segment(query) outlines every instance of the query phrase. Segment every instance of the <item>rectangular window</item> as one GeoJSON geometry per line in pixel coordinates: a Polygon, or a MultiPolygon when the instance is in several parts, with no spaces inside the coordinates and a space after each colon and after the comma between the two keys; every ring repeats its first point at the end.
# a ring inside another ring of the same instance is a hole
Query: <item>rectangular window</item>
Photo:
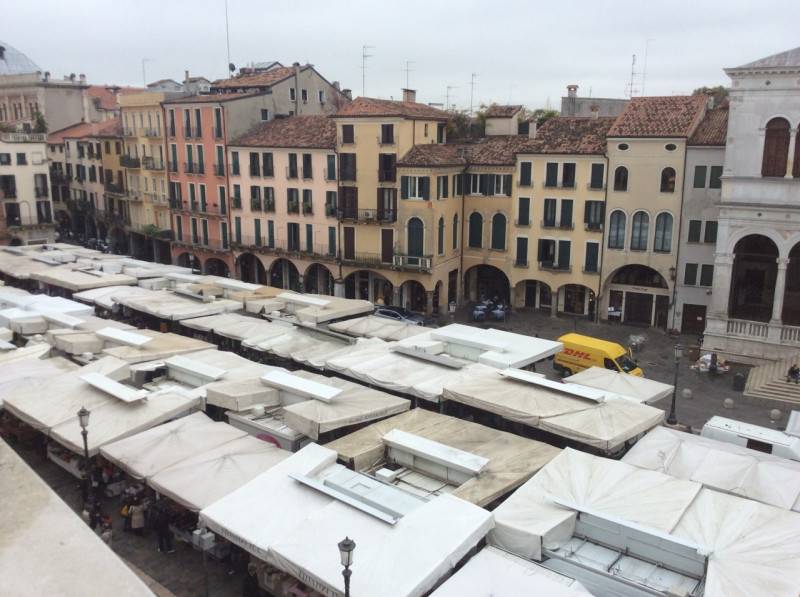
{"type": "Polygon", "coordinates": [[[549,239],[540,239],[538,245],[538,250],[537,261],[546,267],[553,267],[555,262],[556,250],[556,241],[549,239]]]}
{"type": "Polygon", "coordinates": [[[175,224],[176,236],[178,241],[183,241],[183,235],[182,220],[181,216],[177,215],[175,217],[175,224]]]}
{"type": "Polygon", "coordinates": [[[189,194],[190,204],[190,210],[197,211],[197,206],[196,187],[194,183],[188,183],[189,194]]]}
{"type": "Polygon", "coordinates": [[[705,225],[704,242],[707,243],[716,243],[718,225],[716,221],[706,221],[705,225]]]}
{"type": "Polygon", "coordinates": [[[239,154],[238,150],[231,152],[231,174],[235,176],[240,176],[239,154]]]}
{"type": "Polygon", "coordinates": [[[183,121],[184,137],[187,138],[191,138],[192,134],[191,127],[191,110],[187,108],[183,110],[184,122],[183,121]]]}
{"type": "Polygon", "coordinates": [[[202,220],[203,245],[208,245],[209,243],[208,220],[203,219],[205,220],[202,220]]]}
{"type": "Polygon", "coordinates": [[[522,226],[526,226],[530,225],[530,198],[524,197],[520,197],[518,200],[518,214],[517,225],[522,226]]]}
{"type": "Polygon", "coordinates": [[[573,201],[570,199],[561,199],[560,227],[566,229],[571,229],[573,226],[573,201]]]}
{"type": "Polygon", "coordinates": [[[257,246],[261,246],[262,242],[261,231],[261,220],[257,218],[254,221],[254,244],[257,246]]]}
{"type": "Polygon", "coordinates": [[[266,212],[275,212],[275,202],[274,187],[263,187],[263,197],[264,201],[263,206],[263,210],[266,212]]]}
{"type": "Polygon", "coordinates": [[[444,199],[448,198],[448,185],[449,177],[445,175],[446,176],[437,176],[437,199],[444,199]]]}
{"type": "Polygon", "coordinates": [[[227,200],[226,187],[222,186],[218,186],[218,192],[220,212],[221,215],[227,215],[227,200]]]}
{"type": "Polygon", "coordinates": [[[429,187],[430,181],[429,177],[405,176],[401,178],[401,199],[414,199],[429,200],[429,187]]]}
{"type": "Polygon", "coordinates": [[[251,211],[262,211],[261,198],[261,186],[251,185],[250,190],[250,195],[251,202],[250,207],[251,211]]]}
{"type": "Polygon", "coordinates": [[[701,268],[699,285],[705,287],[711,287],[713,283],[713,278],[714,266],[709,264],[703,264],[701,268]]]}
{"type": "Polygon", "coordinates": [[[396,154],[391,154],[382,153],[378,155],[379,161],[378,163],[379,167],[378,178],[379,182],[394,182],[396,179],[396,154]]]}
{"type": "Polygon", "coordinates": [[[588,273],[595,273],[598,271],[599,249],[599,244],[595,242],[587,242],[586,245],[585,261],[584,266],[584,271],[588,273]]]}
{"type": "Polygon", "coordinates": [[[350,144],[354,143],[354,125],[350,124],[342,125],[342,144],[350,144]]]}
{"type": "Polygon", "coordinates": [[[267,109],[261,109],[260,112],[260,117],[262,121],[268,121],[269,119],[269,110],[267,109]]]}
{"type": "Polygon", "coordinates": [[[688,263],[685,266],[684,281],[684,285],[696,285],[697,279],[698,264],[688,263]]]}
{"type": "Polygon", "coordinates": [[[332,226],[328,227],[328,255],[333,257],[336,253],[336,228],[332,226]]]}
{"type": "Polygon", "coordinates": [[[288,247],[287,247],[289,251],[300,251],[300,231],[299,224],[295,223],[287,223],[287,235],[288,247]]]}
{"type": "Polygon", "coordinates": [[[590,189],[596,190],[600,190],[604,188],[604,164],[600,163],[593,163],[591,167],[590,183],[589,185],[590,189]]]}
{"type": "Polygon", "coordinates": [[[305,104],[308,100],[308,93],[307,89],[301,89],[301,99],[305,104]]]}
{"type": "Polygon", "coordinates": [[[268,220],[267,225],[267,246],[273,249],[275,245],[274,224],[274,220],[268,220]]]}
{"type": "Polygon", "coordinates": [[[232,208],[236,209],[241,208],[241,185],[237,184],[234,184],[233,187],[232,204],[232,208]]]}
{"type": "Polygon", "coordinates": [[[705,188],[707,169],[706,165],[697,165],[694,170],[693,183],[693,188],[698,189],[705,188]]]}
{"type": "Polygon", "coordinates": [[[222,138],[223,134],[222,125],[222,109],[218,107],[214,109],[214,134],[217,139],[222,138]]]}
{"type": "Polygon", "coordinates": [[[381,144],[394,144],[394,124],[381,124],[381,136],[380,140],[381,144]]]}
{"type": "Polygon", "coordinates": [[[241,232],[242,228],[241,223],[241,217],[237,216],[234,219],[234,238],[236,243],[241,244],[242,242],[242,236],[241,232]]]}
{"type": "Polygon", "coordinates": [[[228,235],[228,226],[227,222],[223,221],[224,222],[220,222],[220,235],[222,248],[227,250],[229,248],[228,235]]]}
{"type": "Polygon", "coordinates": [[[262,175],[265,177],[274,177],[274,172],[273,155],[270,151],[262,154],[262,175]]]}
{"type": "Polygon", "coordinates": [[[525,237],[518,237],[516,240],[516,247],[515,264],[519,266],[528,266],[528,239],[525,237]]]}
{"type": "Polygon", "coordinates": [[[249,176],[260,177],[260,163],[259,154],[255,152],[249,152],[249,176]]]}
{"type": "Polygon", "coordinates": [[[303,189],[302,194],[302,213],[305,215],[309,215],[313,214],[313,208],[312,189],[303,189]]]}
{"type": "Polygon", "coordinates": [[[693,243],[700,242],[701,230],[702,225],[702,221],[698,220],[690,220],[688,230],[688,242],[693,243]]]}
{"type": "Polygon", "coordinates": [[[191,223],[192,243],[194,244],[198,244],[198,234],[197,219],[193,218],[191,219],[191,223]]]}
{"type": "Polygon", "coordinates": [[[339,174],[342,181],[356,181],[356,154],[348,153],[339,154],[339,174]]]}
{"type": "Polygon", "coordinates": [[[600,201],[585,201],[584,222],[586,229],[591,230],[598,230],[602,229],[602,225],[604,218],[604,202],[600,201]]]}
{"type": "Polygon", "coordinates": [[[557,200],[552,198],[546,198],[544,201],[544,206],[542,226],[547,227],[555,227],[556,223],[556,218],[557,200]]]}
{"type": "Polygon", "coordinates": [[[292,213],[299,214],[299,193],[298,189],[294,188],[287,188],[287,212],[292,213]]]}
{"type": "Polygon", "coordinates": [[[710,172],[709,189],[721,189],[721,178],[723,170],[722,166],[711,166],[710,172]]]}
{"type": "Polygon", "coordinates": [[[214,166],[214,174],[220,177],[225,175],[224,164],[224,150],[223,146],[219,145],[216,148],[216,163],[214,166]]]}
{"type": "Polygon", "coordinates": [[[202,130],[201,111],[198,107],[195,110],[195,132],[194,130],[195,137],[202,137],[202,130]]]}
{"type": "Polygon", "coordinates": [[[298,172],[297,153],[288,153],[288,161],[287,178],[294,179],[298,178],[298,172]]]}
{"type": "Polygon", "coordinates": [[[168,111],[168,133],[170,137],[175,137],[175,113],[173,108],[168,111]]]}
{"type": "Polygon", "coordinates": [[[202,145],[197,145],[197,172],[200,174],[204,174],[204,149],[202,145]]]}
{"type": "Polygon", "coordinates": [[[323,90],[318,90],[318,101],[321,105],[325,103],[325,91],[323,90]]]}
{"type": "Polygon", "coordinates": [[[521,162],[520,167],[520,178],[519,185],[529,187],[532,183],[532,162],[521,162]]]}
{"type": "Polygon", "coordinates": [[[289,90],[289,97],[290,101],[295,101],[296,99],[296,90],[294,87],[290,87],[289,90]]]}
{"type": "Polygon", "coordinates": [[[325,208],[325,213],[326,217],[335,217],[337,208],[337,191],[326,191],[325,208]]]}
{"type": "Polygon", "coordinates": [[[26,165],[27,163],[26,154],[24,153],[17,153],[16,156],[16,161],[17,165],[26,165]]]}
{"type": "Polygon", "coordinates": [[[312,154],[302,154],[302,171],[303,179],[313,179],[312,158],[312,154]]]}
{"type": "Polygon", "coordinates": [[[571,246],[571,241],[567,240],[558,240],[558,254],[557,265],[558,269],[563,269],[565,270],[570,268],[571,246]]]}
{"type": "Polygon", "coordinates": [[[558,183],[558,163],[547,162],[546,166],[546,170],[545,187],[556,187],[558,183]]]}
{"type": "Polygon", "coordinates": [[[206,188],[206,184],[199,184],[200,206],[200,211],[207,212],[206,188]]]}
{"type": "Polygon", "coordinates": [[[453,176],[453,190],[454,196],[459,197],[463,195],[463,190],[464,174],[457,174],[453,176]]]}
{"type": "Polygon", "coordinates": [[[574,188],[576,183],[575,179],[576,169],[576,163],[564,163],[562,169],[562,187],[567,188],[574,188]]]}
{"type": "Polygon", "coordinates": [[[326,180],[331,181],[336,181],[336,155],[326,155],[326,180]]]}
{"type": "Polygon", "coordinates": [[[313,226],[310,224],[306,224],[305,229],[306,245],[305,249],[307,253],[313,253],[313,226]]]}

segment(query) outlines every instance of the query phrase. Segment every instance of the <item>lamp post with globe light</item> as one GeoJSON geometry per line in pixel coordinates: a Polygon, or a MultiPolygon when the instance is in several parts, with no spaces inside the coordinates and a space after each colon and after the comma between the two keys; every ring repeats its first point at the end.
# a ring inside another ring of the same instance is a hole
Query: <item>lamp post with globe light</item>
{"type": "Polygon", "coordinates": [[[344,568],[342,574],[344,578],[345,590],[345,597],[350,597],[350,579],[352,572],[350,569],[353,561],[353,553],[356,546],[355,542],[347,537],[337,544],[339,549],[341,559],[341,563],[344,568]]]}
{"type": "Polygon", "coordinates": [[[677,423],[676,409],[677,389],[679,369],[679,365],[683,352],[683,346],[679,343],[674,344],[674,378],[673,391],[670,411],[667,420],[667,424],[672,425],[676,425],[677,423]]]}
{"type": "Polygon", "coordinates": [[[81,434],[83,439],[84,455],[84,469],[83,492],[83,500],[85,504],[88,501],[89,493],[89,463],[88,440],[88,432],[87,428],[89,423],[90,411],[82,406],[77,415],[79,419],[79,424],[81,428],[81,434]]]}

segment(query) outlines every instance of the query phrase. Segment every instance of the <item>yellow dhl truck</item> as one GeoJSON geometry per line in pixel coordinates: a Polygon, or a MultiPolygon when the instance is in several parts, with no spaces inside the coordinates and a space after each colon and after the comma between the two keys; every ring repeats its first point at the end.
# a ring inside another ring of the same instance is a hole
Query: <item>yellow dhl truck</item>
{"type": "Polygon", "coordinates": [[[568,333],[557,339],[564,344],[564,349],[554,357],[554,369],[564,375],[570,375],[593,366],[604,368],[636,376],[643,376],[643,371],[632,357],[630,351],[617,343],[574,333],[568,333]]]}

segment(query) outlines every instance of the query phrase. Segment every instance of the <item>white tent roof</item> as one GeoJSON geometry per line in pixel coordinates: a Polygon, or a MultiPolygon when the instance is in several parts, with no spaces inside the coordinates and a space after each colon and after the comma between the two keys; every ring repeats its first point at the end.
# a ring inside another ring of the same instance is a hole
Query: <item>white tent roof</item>
{"type": "Polygon", "coordinates": [[[132,364],[156,360],[166,359],[172,356],[212,349],[217,350],[214,345],[200,340],[172,333],[163,333],[155,331],[141,329],[134,333],[152,338],[152,340],[140,346],[131,346],[125,345],[108,347],[103,349],[103,353],[125,361],[132,364]]]}
{"type": "Polygon", "coordinates": [[[199,511],[236,490],[272,467],[289,457],[291,453],[281,449],[268,442],[247,435],[184,459],[156,473],[147,481],[155,490],[194,511],[199,511]],[[199,479],[214,480],[211,482],[198,482],[199,479]]]}
{"type": "Polygon", "coordinates": [[[720,490],[782,508],[800,511],[800,462],[774,456],[728,443],[658,426],[640,440],[623,458],[624,462],[642,468],[659,471],[678,478],[692,480],[714,489],[720,490]]]}
{"type": "Polygon", "coordinates": [[[181,320],[182,326],[192,330],[203,332],[210,332],[215,331],[220,327],[234,323],[239,323],[243,320],[248,320],[255,323],[259,323],[258,319],[235,313],[223,313],[219,314],[181,320]]]}
{"type": "Polygon", "coordinates": [[[43,283],[73,291],[79,291],[108,286],[133,285],[137,284],[137,278],[119,273],[104,272],[94,268],[90,272],[78,270],[74,264],[60,266],[55,266],[45,270],[40,270],[31,274],[31,278],[43,283]]]}
{"type": "Polygon", "coordinates": [[[101,450],[102,455],[134,477],[140,479],[151,477],[160,471],[189,457],[206,451],[245,436],[245,432],[239,430],[225,423],[215,422],[202,412],[198,412],[152,428],[121,440],[105,445],[101,450]]]}
{"type": "Polygon", "coordinates": [[[590,367],[564,379],[565,382],[575,383],[607,391],[612,394],[638,402],[651,404],[672,394],[673,386],[653,380],[626,374],[598,367],[590,367]]]}
{"type": "Polygon", "coordinates": [[[117,285],[92,289],[79,292],[73,294],[73,299],[96,305],[107,310],[111,310],[115,303],[114,298],[120,296],[150,296],[155,291],[138,286],[119,286],[117,285]]]}
{"type": "Polygon", "coordinates": [[[0,469],[2,473],[3,505],[0,509],[0,528],[2,532],[2,548],[0,552],[0,573],[3,594],[16,597],[48,595],[62,595],[66,597],[83,597],[100,593],[124,597],[144,597],[154,595],[122,560],[117,557],[66,504],[4,441],[0,440],[0,469]]]}
{"type": "Polygon", "coordinates": [[[362,422],[371,421],[407,411],[411,406],[408,400],[341,379],[324,376],[305,371],[293,371],[293,375],[343,390],[329,402],[312,399],[288,405],[283,408],[283,420],[287,425],[309,437],[316,439],[323,433],[362,422]]]}
{"type": "Polygon", "coordinates": [[[50,351],[50,345],[42,343],[0,353],[0,408],[2,408],[4,399],[11,394],[14,388],[21,380],[41,378],[55,375],[79,368],[70,361],[61,357],[44,358],[50,351]]]}
{"type": "Polygon", "coordinates": [[[511,379],[500,375],[498,370],[481,365],[473,365],[468,374],[445,383],[444,398],[497,414],[506,419],[544,430],[609,452],[659,424],[663,418],[663,411],[646,405],[623,400],[608,400],[597,402],[573,396],[545,387],[511,379]]]}
{"type": "Polygon", "coordinates": [[[329,329],[336,332],[358,337],[378,338],[389,341],[400,340],[429,332],[430,328],[371,315],[345,320],[330,324],[329,329]]]}
{"type": "Polygon", "coordinates": [[[289,473],[304,475],[320,481],[338,474],[357,475],[336,463],[336,452],[317,445],[311,444],[202,511],[201,523],[259,558],[320,587],[325,593],[338,594],[341,590],[341,565],[334,546],[346,535],[355,537],[360,548],[353,564],[352,593],[353,597],[379,595],[417,596],[429,591],[485,534],[492,526],[491,516],[487,511],[452,496],[441,496],[427,502],[420,502],[392,525],[293,479],[289,473]]]}
{"type": "Polygon", "coordinates": [[[579,582],[529,561],[491,546],[487,546],[475,555],[460,569],[436,590],[432,593],[430,597],[519,597],[523,595],[549,597],[583,597],[592,596],[579,582]]]}
{"type": "MultiPolygon", "coordinates": [[[[140,432],[202,407],[201,400],[185,393],[165,389],[150,393],[147,399],[134,403],[126,403],[113,397],[91,409],[88,440],[89,454],[96,454],[102,446],[140,432]]],[[[50,437],[75,453],[81,453],[83,449],[81,431],[76,414],[72,419],[67,420],[53,427],[50,431],[50,437]]]]}
{"type": "Polygon", "coordinates": [[[114,297],[115,302],[134,310],[151,315],[160,319],[177,321],[189,318],[195,318],[227,312],[240,310],[244,307],[242,301],[220,298],[207,302],[199,299],[182,296],[167,290],[161,290],[143,294],[118,295],[114,297]]]}
{"type": "Polygon", "coordinates": [[[576,511],[556,504],[556,500],[653,534],[657,540],[665,534],[685,543],[698,545],[701,553],[709,556],[704,596],[709,597],[748,597],[754,595],[797,596],[800,584],[800,515],[745,499],[702,488],[700,484],[675,478],[658,472],[639,469],[627,463],[610,460],[567,449],[553,460],[494,511],[496,525],[489,538],[490,543],[526,558],[542,559],[542,547],[554,549],[565,544],[574,532],[576,511]]]}

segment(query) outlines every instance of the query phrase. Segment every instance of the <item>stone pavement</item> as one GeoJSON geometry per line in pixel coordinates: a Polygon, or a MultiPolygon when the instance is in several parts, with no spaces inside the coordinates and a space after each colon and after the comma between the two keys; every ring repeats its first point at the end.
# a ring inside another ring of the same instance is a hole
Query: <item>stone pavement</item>
{"type": "MultiPolygon", "coordinates": [[[[104,500],[103,511],[113,516],[113,529],[112,548],[144,581],[158,597],[199,597],[205,595],[204,573],[201,553],[184,543],[175,542],[176,551],[172,554],[162,554],[157,551],[157,539],[154,531],[146,530],[143,537],[124,532],[122,519],[119,515],[120,506],[117,498],[104,500]]],[[[16,451],[63,500],[78,514],[81,500],[80,483],[67,472],[48,460],[44,460],[31,449],[17,444],[11,444],[16,451]]],[[[209,594],[214,597],[240,597],[242,593],[244,574],[240,573],[228,576],[226,565],[208,558],[209,594]]],[[[102,587],[98,587],[98,594],[102,594],[102,587]]]]}
{"type": "MultiPolygon", "coordinates": [[[[491,327],[555,340],[561,335],[572,331],[617,342],[628,347],[630,335],[646,335],[646,342],[634,356],[644,370],[647,378],[670,384],[674,382],[674,368],[673,347],[678,340],[685,348],[699,344],[699,337],[686,335],[676,338],[660,330],[619,324],[595,323],[583,319],[565,316],[555,317],[528,309],[516,309],[507,322],[474,323],[470,321],[471,308],[462,308],[454,316],[452,321],[485,327],[491,327]]],[[[781,429],[785,427],[789,412],[786,405],[776,402],[772,405],[757,404],[746,399],[741,392],[733,391],[733,377],[736,372],[748,373],[749,366],[734,364],[730,372],[723,375],[713,376],[690,369],[691,361],[686,356],[680,361],[676,412],[679,423],[690,426],[697,432],[712,415],[719,415],[760,425],[781,429]],[[772,408],[782,409],[783,415],[776,424],[771,423],[769,413],[772,408]],[[680,395],[684,387],[692,390],[692,398],[688,401],[680,395]],[[723,408],[723,401],[727,398],[733,399],[734,407],[730,409],[723,408]]],[[[538,367],[538,371],[554,379],[558,378],[549,366],[538,367]]],[[[671,399],[667,398],[654,405],[668,412],[671,399]]],[[[443,317],[440,324],[450,323],[448,317],[443,317]]]]}

